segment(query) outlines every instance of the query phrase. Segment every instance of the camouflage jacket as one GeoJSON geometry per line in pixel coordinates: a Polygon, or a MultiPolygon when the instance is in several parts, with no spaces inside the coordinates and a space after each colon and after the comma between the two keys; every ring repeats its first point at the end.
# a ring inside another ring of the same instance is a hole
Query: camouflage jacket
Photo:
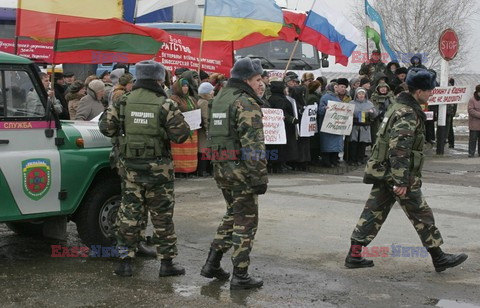
{"type": "MultiPolygon", "coordinates": [[[[263,116],[261,109],[261,102],[250,87],[244,82],[239,80],[231,79],[226,87],[222,89],[218,95],[218,99],[224,98],[227,91],[238,93],[243,93],[233,103],[225,102],[231,104],[229,116],[233,121],[235,129],[234,134],[236,134],[235,138],[239,141],[240,149],[238,149],[237,160],[221,160],[214,163],[214,177],[219,188],[226,189],[243,191],[247,193],[253,192],[252,187],[268,183],[267,170],[266,148],[265,146],[262,120],[263,116]]],[[[216,104],[214,100],[211,104],[216,104]]]]}
{"type": "MultiPolygon", "coordinates": [[[[165,156],[158,159],[125,159],[121,157],[115,157],[118,161],[117,167],[125,171],[125,176],[130,182],[153,183],[166,183],[174,180],[173,161],[171,157],[165,156]]],[[[186,122],[176,103],[168,98],[160,107],[159,122],[163,124],[168,137],[163,143],[169,147],[170,141],[177,143],[183,143],[188,137],[190,133],[190,127],[186,122]]],[[[100,129],[104,135],[112,137],[113,147],[117,146],[116,137],[122,134],[122,130],[120,119],[120,109],[123,104],[128,104],[129,95],[125,95],[117,103],[109,107],[102,116],[99,122],[100,129]]],[[[141,80],[136,83],[131,93],[138,91],[137,98],[141,98],[144,92],[155,92],[159,100],[159,104],[162,96],[166,96],[162,88],[155,83],[141,80]]]]}
{"type": "Polygon", "coordinates": [[[424,124],[426,117],[419,104],[411,94],[403,92],[399,96],[396,102],[391,106],[384,119],[378,133],[377,141],[372,150],[372,154],[366,166],[364,180],[365,183],[374,183],[380,181],[386,182],[392,186],[408,187],[412,189],[421,187],[421,173],[424,161],[423,148],[425,137],[425,131],[424,124]]]}
{"type": "Polygon", "coordinates": [[[385,114],[388,109],[389,105],[394,103],[395,98],[392,92],[389,91],[388,93],[384,95],[379,93],[375,91],[372,95],[371,97],[371,101],[372,101],[375,107],[379,112],[379,117],[378,115],[377,120],[382,120],[385,115],[385,114]]]}

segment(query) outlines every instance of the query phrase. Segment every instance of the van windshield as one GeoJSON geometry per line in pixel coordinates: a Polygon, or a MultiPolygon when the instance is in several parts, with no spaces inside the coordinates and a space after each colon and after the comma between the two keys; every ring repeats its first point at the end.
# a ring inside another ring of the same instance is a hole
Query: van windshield
{"type": "MultiPolygon", "coordinates": [[[[251,47],[240,49],[235,51],[235,57],[239,58],[243,57],[260,58],[265,68],[272,69],[285,69],[287,63],[296,42],[289,42],[278,40],[270,42],[256,45],[251,47]]],[[[320,68],[320,62],[317,50],[312,45],[300,42],[298,45],[293,56],[292,62],[289,67],[291,70],[314,70],[320,68]]]]}

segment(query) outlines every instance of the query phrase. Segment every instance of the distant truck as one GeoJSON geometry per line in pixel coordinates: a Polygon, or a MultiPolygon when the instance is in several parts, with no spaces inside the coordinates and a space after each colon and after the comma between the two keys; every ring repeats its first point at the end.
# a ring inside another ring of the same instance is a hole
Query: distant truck
{"type": "Polygon", "coordinates": [[[109,159],[111,148],[110,139],[102,135],[95,122],[60,121],[53,112],[45,90],[32,61],[24,58],[0,52],[0,220],[16,233],[28,235],[58,235],[66,232],[66,222],[70,220],[75,222],[81,239],[87,245],[109,245],[111,241],[111,231],[121,200],[120,180],[115,170],[111,169],[109,159]]]}

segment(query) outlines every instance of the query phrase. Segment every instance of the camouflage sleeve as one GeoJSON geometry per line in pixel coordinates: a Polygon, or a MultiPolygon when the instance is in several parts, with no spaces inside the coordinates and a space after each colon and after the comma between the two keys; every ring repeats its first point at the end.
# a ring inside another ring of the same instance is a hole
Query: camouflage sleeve
{"type": "Polygon", "coordinates": [[[409,185],[410,159],[411,152],[414,141],[417,122],[417,117],[413,110],[400,109],[396,112],[390,135],[388,156],[389,158],[392,176],[396,186],[405,187],[409,185]]]}
{"type": "Polygon", "coordinates": [[[167,135],[170,141],[180,144],[186,141],[190,134],[190,128],[188,124],[185,120],[182,114],[177,105],[173,100],[167,99],[166,103],[162,105],[161,115],[162,119],[162,123],[165,123],[165,127],[167,135]]]}
{"type": "Polygon", "coordinates": [[[247,184],[251,187],[268,183],[267,172],[266,147],[264,141],[263,125],[262,121],[263,115],[260,107],[256,102],[241,96],[234,104],[234,105],[237,110],[236,115],[237,133],[241,145],[242,157],[242,164],[247,170],[246,171],[247,184]]]}

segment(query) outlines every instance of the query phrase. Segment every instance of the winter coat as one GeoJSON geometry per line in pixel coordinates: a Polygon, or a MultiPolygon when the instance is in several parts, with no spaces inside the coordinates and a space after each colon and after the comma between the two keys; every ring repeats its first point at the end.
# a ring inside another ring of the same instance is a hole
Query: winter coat
{"type": "Polygon", "coordinates": [[[371,101],[367,99],[360,101],[357,98],[353,101],[351,103],[355,104],[354,117],[354,122],[352,130],[350,137],[350,141],[369,143],[373,142],[372,141],[371,134],[371,121],[375,119],[378,115],[378,112],[371,101]],[[365,122],[362,121],[362,113],[364,113],[365,118],[365,122]]]}
{"type": "Polygon", "coordinates": [[[75,120],[75,119],[80,101],[85,95],[78,93],[71,93],[69,92],[66,96],[66,101],[68,102],[68,106],[70,118],[71,120],[75,120]]]}
{"type": "Polygon", "coordinates": [[[321,95],[315,92],[313,93],[308,93],[306,97],[307,105],[312,105],[316,103],[319,104],[321,97],[321,95]]]}
{"type": "Polygon", "coordinates": [[[480,100],[478,100],[474,97],[473,97],[469,100],[468,105],[469,125],[469,129],[473,131],[480,131],[480,100]]]}
{"type": "Polygon", "coordinates": [[[75,117],[75,121],[76,120],[90,121],[101,113],[104,112],[105,108],[101,101],[96,99],[96,94],[92,89],[87,88],[87,93],[80,101],[77,109],[77,113],[75,117]]]}
{"type": "MultiPolygon", "coordinates": [[[[303,116],[304,110],[307,105],[305,97],[307,90],[304,86],[295,87],[290,90],[289,94],[291,98],[295,100],[298,111],[298,119],[300,124],[303,116]]],[[[297,139],[297,149],[298,153],[297,162],[308,162],[311,160],[310,151],[310,137],[300,137],[300,135],[297,139]]]]}
{"type": "Polygon", "coordinates": [[[207,141],[206,132],[209,124],[208,109],[208,100],[204,98],[200,98],[197,103],[198,108],[201,109],[201,116],[202,122],[201,127],[198,131],[198,152],[201,153],[203,149],[207,148],[207,141]]]}
{"type": "MultiPolygon", "coordinates": [[[[319,132],[320,142],[320,152],[342,152],[344,143],[342,135],[337,135],[321,132],[319,132]]],[[[324,120],[327,104],[328,106],[328,101],[334,101],[341,102],[337,95],[332,92],[328,92],[322,96],[317,112],[318,114],[317,120],[319,129],[321,129],[324,120]]]]}
{"type": "Polygon", "coordinates": [[[295,118],[292,104],[287,98],[283,92],[285,87],[284,88],[283,82],[271,82],[271,88],[272,94],[268,100],[271,108],[279,109],[283,110],[286,134],[287,144],[281,145],[273,145],[269,146],[269,149],[276,150],[278,151],[278,160],[274,162],[280,162],[295,161],[298,157],[297,143],[295,127],[294,122],[295,118]]]}
{"type": "Polygon", "coordinates": [[[66,100],[65,99],[65,91],[63,86],[57,83],[55,83],[54,86],[55,95],[56,99],[60,101],[61,104],[63,109],[59,116],[60,119],[69,120],[70,118],[68,111],[68,105],[66,100]]]}

